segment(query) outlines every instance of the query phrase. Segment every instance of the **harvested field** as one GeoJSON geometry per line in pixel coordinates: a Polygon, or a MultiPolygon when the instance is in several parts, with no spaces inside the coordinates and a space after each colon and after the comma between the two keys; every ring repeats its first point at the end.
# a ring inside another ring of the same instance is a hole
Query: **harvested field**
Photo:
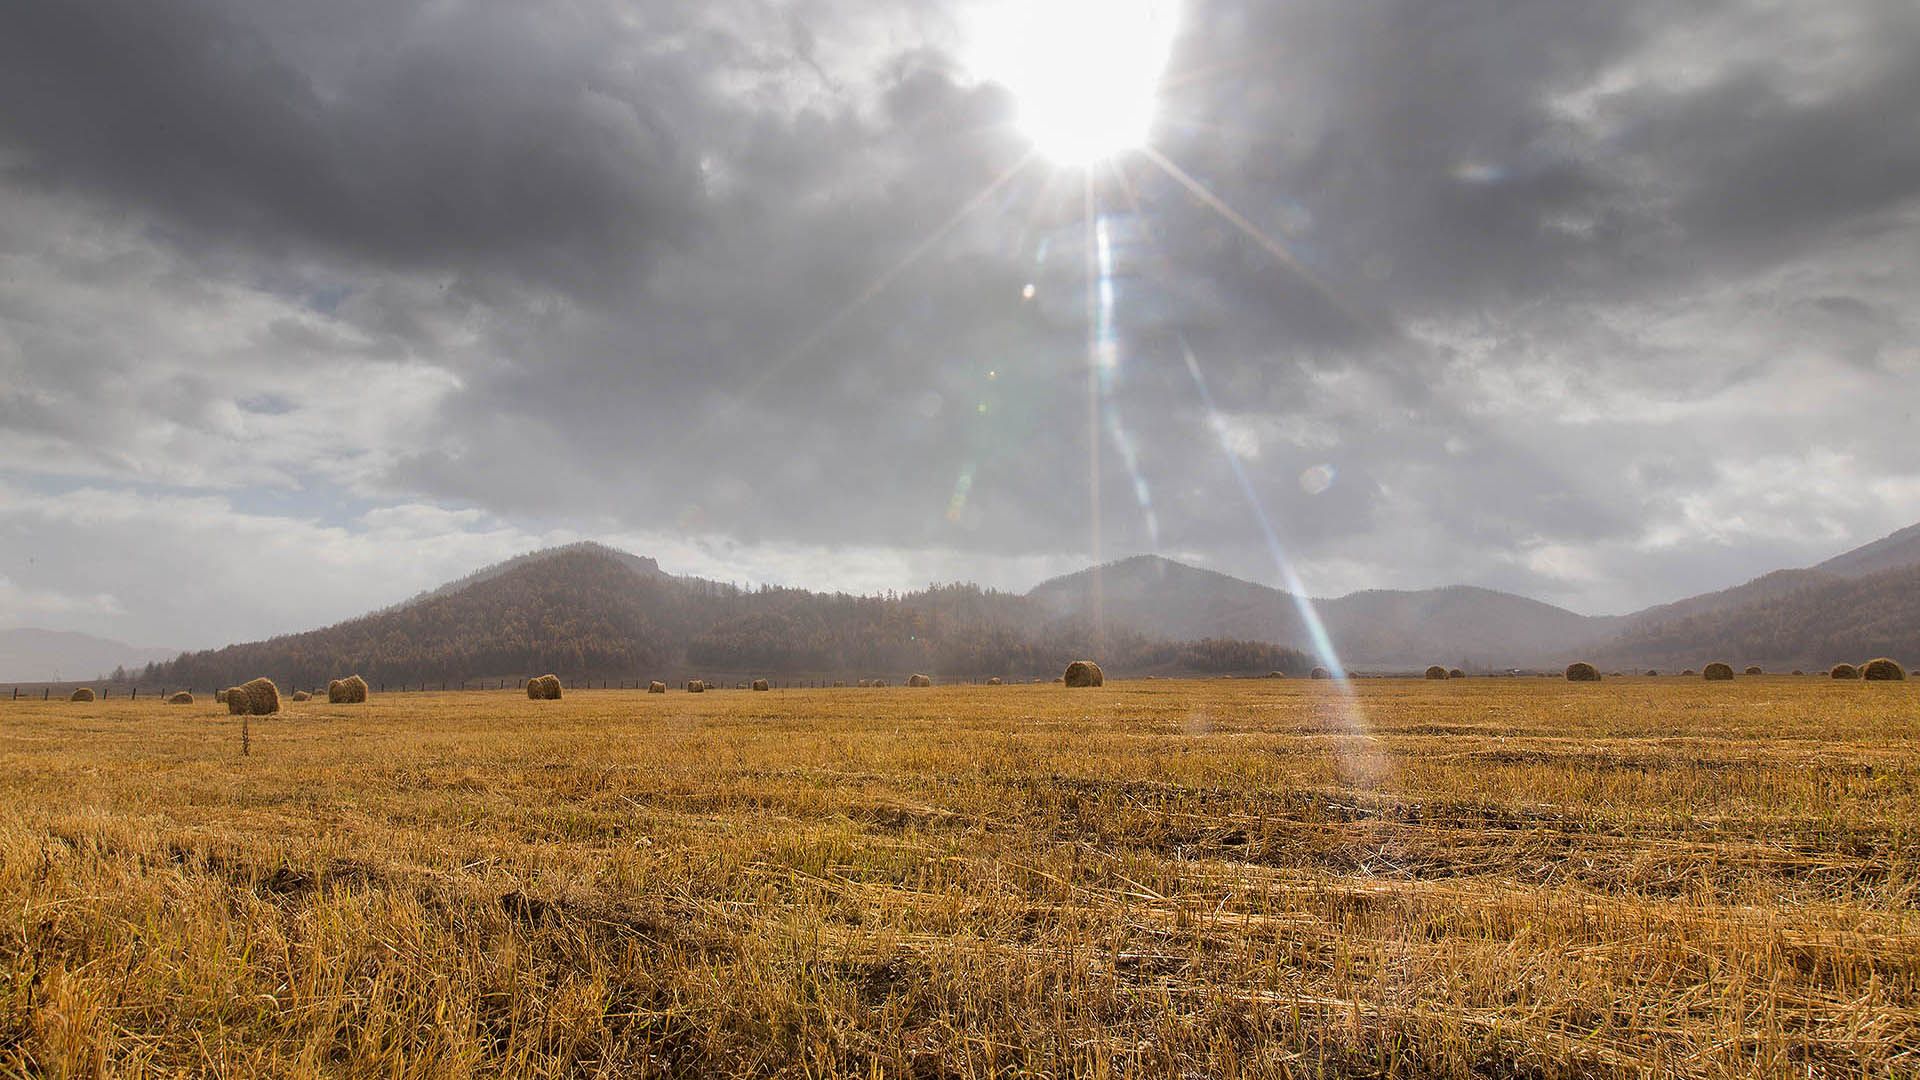
{"type": "Polygon", "coordinates": [[[700,695],[578,690],[530,715],[523,691],[401,694],[253,719],[251,757],[239,754],[240,721],[215,704],[0,702],[0,968],[8,982],[0,1058],[7,1074],[432,1075],[712,1075],[1903,1076],[1920,1072],[1920,700],[1912,682],[1415,679],[1341,685],[1307,680],[1120,681],[1070,693],[1055,685],[700,695]]]}

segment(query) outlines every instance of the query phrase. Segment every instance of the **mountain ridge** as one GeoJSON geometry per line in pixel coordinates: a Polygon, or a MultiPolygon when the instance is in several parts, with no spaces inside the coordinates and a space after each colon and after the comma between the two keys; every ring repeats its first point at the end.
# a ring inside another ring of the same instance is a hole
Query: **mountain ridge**
{"type": "Polygon", "coordinates": [[[179,650],[133,646],[119,641],[85,633],[23,627],[0,630],[0,680],[11,682],[48,682],[97,679],[108,675],[117,667],[139,669],[143,664],[176,656],[179,650]]]}
{"type": "Polygon", "coordinates": [[[1920,624],[1920,575],[1901,572],[1920,565],[1920,526],[1913,526],[1808,568],[1774,571],[1737,586],[1618,616],[1587,616],[1532,598],[1469,584],[1417,590],[1372,589],[1304,601],[1286,591],[1155,555],[1135,555],[1040,582],[1023,594],[952,584],[885,598],[768,587],[753,590],[663,571],[657,561],[590,540],[524,553],[361,617],[314,630],[189,654],[151,671],[183,681],[219,680],[270,660],[307,678],[360,669],[390,669],[397,679],[515,674],[534,668],[590,672],[633,672],[651,666],[779,672],[940,667],[967,674],[1040,671],[1069,653],[1098,653],[1147,668],[1219,670],[1234,655],[1246,666],[1298,667],[1316,645],[1305,611],[1309,604],[1346,667],[1406,670],[1436,663],[1482,671],[1556,665],[1586,654],[1622,665],[1698,666],[1723,652],[1738,662],[1817,664],[1872,641],[1920,659],[1920,641],[1901,636],[1920,624]],[[1872,634],[1853,634],[1835,615],[1850,603],[1872,608],[1872,634]]]}
{"type": "Polygon", "coordinates": [[[1891,569],[1920,564],[1920,522],[1869,543],[1842,553],[1810,568],[1815,571],[1847,577],[1861,577],[1891,569]]]}
{"type": "Polygon", "coordinates": [[[752,591],[699,578],[670,576],[646,559],[594,543],[529,553],[380,611],[315,630],[191,653],[149,668],[142,678],[167,685],[218,686],[263,673],[296,685],[313,685],[352,671],[379,682],[409,683],[501,679],[551,671],[576,679],[810,673],[820,676],[901,678],[916,670],[957,677],[1049,675],[1080,656],[1100,655],[1117,668],[1138,671],[1308,671],[1306,654],[1269,643],[1238,641],[1172,642],[1120,628],[1106,633],[1074,617],[1057,617],[1026,597],[963,585],[936,586],[903,596],[863,597],[767,587],[752,591]]]}
{"type": "MultiPolygon", "coordinates": [[[[1542,661],[1601,635],[1616,622],[1612,617],[1585,616],[1533,599],[1478,586],[1455,585],[1423,590],[1363,590],[1331,598],[1307,598],[1345,666],[1420,667],[1437,661],[1485,670],[1542,661]]],[[[1277,641],[1301,648],[1312,641],[1300,598],[1282,590],[1157,556],[1134,556],[1044,581],[1028,592],[1060,614],[1091,614],[1097,580],[1104,615],[1136,628],[1150,621],[1162,632],[1183,638],[1228,637],[1277,641]]]]}

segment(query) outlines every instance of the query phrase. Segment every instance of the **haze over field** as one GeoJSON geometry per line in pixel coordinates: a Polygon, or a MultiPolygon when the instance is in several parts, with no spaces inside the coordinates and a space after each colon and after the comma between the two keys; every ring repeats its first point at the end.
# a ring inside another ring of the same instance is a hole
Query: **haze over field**
{"type": "Polygon", "coordinates": [[[25,0],[0,33],[0,623],[202,648],[312,628],[360,614],[517,553],[589,536],[711,579],[860,592],[963,580],[1014,591],[1107,560],[1150,554],[1311,595],[1461,585],[1500,590],[1588,615],[1618,615],[1815,562],[1920,519],[1920,460],[1913,455],[1920,281],[1920,8],[1907,1],[1500,4],[1490,0],[1112,5],[1041,16],[987,0],[762,5],[590,0],[568,5],[25,0]]]}

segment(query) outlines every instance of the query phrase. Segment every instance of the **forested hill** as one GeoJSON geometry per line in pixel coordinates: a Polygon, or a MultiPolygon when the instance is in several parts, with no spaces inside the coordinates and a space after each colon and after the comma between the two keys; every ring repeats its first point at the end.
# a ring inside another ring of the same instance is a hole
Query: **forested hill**
{"type": "Polygon", "coordinates": [[[903,595],[863,597],[788,589],[743,590],[725,584],[663,574],[653,562],[594,544],[581,544],[516,559],[390,609],[318,630],[183,655],[170,663],[151,665],[141,681],[172,686],[219,686],[264,674],[294,686],[314,685],[352,671],[386,684],[510,678],[551,671],[572,679],[628,679],[743,672],[850,677],[869,675],[896,678],[914,670],[952,677],[1049,675],[1079,656],[1097,655],[1115,671],[1304,673],[1312,664],[1304,654],[1275,645],[1240,641],[1167,642],[1133,631],[1111,632],[1097,641],[1084,619],[1057,614],[1025,597],[955,584],[903,595]]]}
{"type": "MultiPolygon", "coordinates": [[[[1116,674],[1286,671],[1297,675],[1312,667],[1299,605],[1285,592],[1156,558],[1136,558],[1044,583],[1024,596],[959,585],[867,598],[780,588],[752,590],[664,573],[654,561],[594,544],[578,544],[511,559],[388,609],[323,629],[186,655],[148,668],[142,683],[207,688],[262,674],[303,686],[353,671],[388,684],[511,678],[551,671],[575,680],[745,674],[821,678],[898,677],[915,670],[948,677],[1049,677],[1074,658],[1091,655],[1116,674]],[[1100,610],[1104,635],[1092,633],[1094,610],[1100,610]]],[[[1589,618],[1520,597],[1474,588],[1359,593],[1316,603],[1328,633],[1350,665],[1409,669],[1435,662],[1478,670],[1562,663],[1583,656],[1625,667],[1696,668],[1713,659],[1775,667],[1817,667],[1879,655],[1920,663],[1920,561],[1920,532],[1907,530],[1810,569],[1777,572],[1739,587],[1618,618],[1589,618]]]]}
{"type": "Polygon", "coordinates": [[[1837,662],[1857,663],[1876,656],[1890,656],[1906,664],[1920,663],[1920,565],[1909,565],[1850,579],[1813,573],[1798,579],[1798,586],[1762,595],[1738,606],[1645,621],[1607,644],[1603,656],[1638,665],[1696,667],[1713,660],[1775,668],[1823,669],[1837,662]]]}
{"type": "MultiPolygon", "coordinates": [[[[1312,602],[1337,651],[1349,665],[1415,669],[1434,663],[1482,669],[1554,662],[1595,642],[1611,631],[1617,620],[1584,616],[1530,599],[1480,588],[1452,587],[1417,591],[1370,590],[1312,602]]],[[[1058,614],[1085,614],[1095,607],[1096,588],[1106,620],[1144,632],[1179,638],[1227,637],[1303,645],[1310,640],[1299,600],[1286,592],[1157,557],[1140,556],[1043,582],[1028,594],[1058,614]]]]}

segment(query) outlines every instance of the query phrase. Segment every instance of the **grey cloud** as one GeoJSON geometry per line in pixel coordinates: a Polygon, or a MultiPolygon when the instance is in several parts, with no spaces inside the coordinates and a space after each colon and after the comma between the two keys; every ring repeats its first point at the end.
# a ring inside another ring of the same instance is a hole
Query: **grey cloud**
{"type": "MultiPolygon", "coordinates": [[[[265,437],[230,416],[269,398],[336,416],[324,386],[283,377],[227,387],[235,355],[317,376],[371,364],[428,398],[375,430],[343,432],[326,468],[368,499],[435,499],[557,529],[584,519],[747,544],[858,545],[1051,560],[1087,550],[1096,523],[1109,556],[1158,546],[1271,580],[1275,568],[1184,361],[1191,346],[1219,406],[1244,428],[1246,476],[1294,558],[1346,584],[1490,583],[1599,609],[1733,581],[1826,541],[1769,511],[1732,561],[1687,513],[1768,495],[1728,464],[1830,452],[1881,478],[1903,476],[1900,395],[1852,400],[1813,392],[1828,364],[1866,381],[1914,375],[1911,243],[1920,154],[1910,103],[1920,56],[1909,6],[1856,0],[1828,35],[1859,62],[1820,65],[1766,44],[1795,14],[1726,0],[1690,4],[1383,0],[1282,5],[1205,0],[1189,3],[1156,145],[1298,260],[1287,267],[1142,157],[1095,190],[1116,239],[1120,363],[1097,402],[1100,520],[1090,522],[1083,193],[1077,181],[1032,163],[952,221],[1025,153],[1005,90],[973,82],[950,47],[941,5],[809,4],[772,17],[757,5],[570,5],[562,14],[501,4],[214,5],[28,4],[0,46],[0,201],[133,220],[141,266],[43,261],[35,283],[90,297],[90,275],[125,274],[124,312],[86,332],[50,333],[45,308],[31,324],[1,277],[4,441],[96,455],[108,474],[146,453],[212,470],[265,437]],[[1684,79],[1669,70],[1674,39],[1732,21],[1754,36],[1684,79]],[[245,340],[192,356],[198,323],[249,327],[245,340]],[[111,401],[125,423],[70,423],[63,405],[111,401]],[[1597,577],[1571,580],[1540,549],[1576,551],[1597,577]],[[1299,477],[1325,463],[1338,479],[1317,495],[1299,477]],[[136,359],[141,338],[170,343],[170,357],[136,359]]],[[[1854,502],[1807,511],[1867,532],[1920,511],[1854,502]]],[[[36,248],[34,226],[0,226],[0,251],[36,248]]],[[[1817,499],[1798,477],[1773,496],[1817,499]]]]}
{"type": "Polygon", "coordinates": [[[186,246],[235,245],[276,255],[317,250],[391,266],[492,272],[580,288],[643,263],[664,245],[684,240],[699,204],[696,151],[673,126],[668,112],[689,98],[692,73],[664,63],[649,66],[643,79],[605,46],[611,13],[578,6],[561,15],[493,4],[451,8],[444,16],[368,16],[354,68],[326,87],[288,62],[275,42],[250,21],[248,7],[194,0],[182,4],[30,2],[12,13],[0,45],[0,132],[21,159],[12,169],[16,182],[90,191],[108,202],[152,209],[160,233],[186,246]]]}

